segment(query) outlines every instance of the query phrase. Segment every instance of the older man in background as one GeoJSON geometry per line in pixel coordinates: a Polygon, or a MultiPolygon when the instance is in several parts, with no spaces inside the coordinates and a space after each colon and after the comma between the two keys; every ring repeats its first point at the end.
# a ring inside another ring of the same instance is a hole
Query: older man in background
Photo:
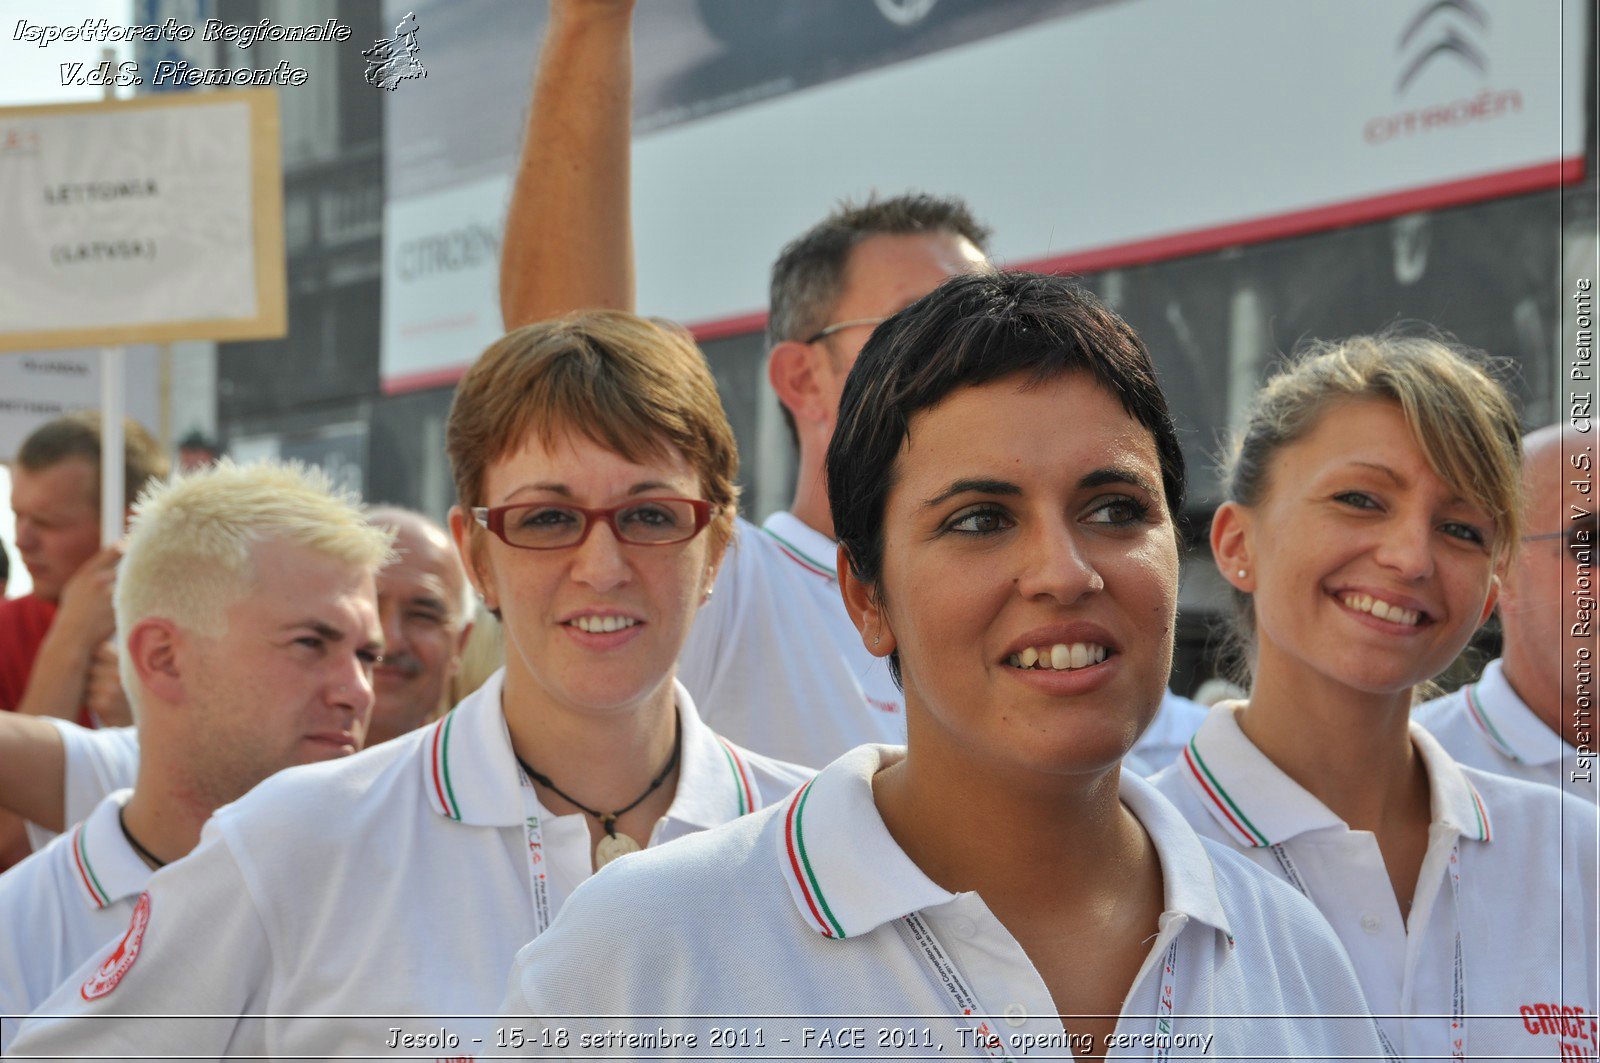
{"type": "Polygon", "coordinates": [[[1594,501],[1568,484],[1585,471],[1571,463],[1574,455],[1585,454],[1588,441],[1573,430],[1552,424],[1527,435],[1523,443],[1523,482],[1526,534],[1505,577],[1497,604],[1503,635],[1502,657],[1488,663],[1479,680],[1417,709],[1415,716],[1459,762],[1484,770],[1556,786],[1594,802],[1597,795],[1594,761],[1595,718],[1592,704],[1580,701],[1584,674],[1591,676],[1588,694],[1592,701],[1595,639],[1592,628],[1578,625],[1576,615],[1563,615],[1578,588],[1580,569],[1592,574],[1595,560],[1596,516],[1594,501]]]}

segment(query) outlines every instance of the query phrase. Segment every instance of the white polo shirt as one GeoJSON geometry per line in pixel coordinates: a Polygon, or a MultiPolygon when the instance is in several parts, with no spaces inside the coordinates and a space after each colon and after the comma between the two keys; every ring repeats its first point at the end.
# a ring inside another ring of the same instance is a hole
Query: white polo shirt
{"type": "Polygon", "coordinates": [[[1269,760],[1242,732],[1234,715],[1243,703],[1229,702],[1214,707],[1180,760],[1153,780],[1204,836],[1226,842],[1276,876],[1299,885],[1326,917],[1349,953],[1366,995],[1392,1043],[1404,1057],[1449,1059],[1458,1037],[1467,1057],[1555,1058],[1563,1052],[1596,1050],[1596,809],[1556,790],[1457,766],[1426,730],[1413,723],[1410,733],[1430,778],[1433,823],[1409,918],[1402,917],[1374,834],[1349,827],[1269,760]],[[1466,1030],[1451,1028],[1459,1011],[1466,1030]]]}
{"type": "Polygon", "coordinates": [[[887,662],[868,653],[844,606],[835,572],[836,543],[787,512],[773,513],[760,528],[740,519],[710,599],[698,613],[679,658],[678,678],[691,691],[708,724],[734,742],[767,755],[802,764],[826,764],[851,747],[869,742],[900,743],[905,740],[904,699],[889,674],[887,662]]]}
{"type": "Polygon", "coordinates": [[[1500,658],[1487,665],[1478,681],[1418,707],[1413,715],[1457,762],[1496,774],[1547,784],[1593,802],[1598,797],[1593,764],[1581,766],[1577,751],[1528,707],[1506,680],[1500,658]]]}
{"type": "MultiPolygon", "coordinates": [[[[752,1054],[757,1030],[767,1055],[973,1059],[981,1054],[978,1038],[999,1036],[1013,1058],[1045,1054],[1065,1059],[1065,1033],[1045,984],[1017,942],[974,892],[952,894],[932,882],[893,840],[872,800],[872,776],[902,751],[873,745],[846,753],[787,801],[729,827],[608,869],[579,890],[550,931],[518,953],[504,1006],[503,1026],[526,1026],[531,1056],[567,1032],[566,1058],[594,1058],[595,1036],[697,1037],[700,1055],[752,1054]],[[713,1032],[733,1029],[735,1041],[713,1032]]],[[[1166,908],[1118,1025],[1114,1057],[1150,1059],[1157,1034],[1173,1037],[1172,1056],[1220,1058],[1370,1058],[1381,1053],[1376,1031],[1339,944],[1305,900],[1220,847],[1209,848],[1149,784],[1123,771],[1122,798],[1153,838],[1163,871],[1166,908]],[[1348,1019],[1283,1018],[1308,1013],[1350,1015],[1348,1019]]]]}
{"type": "Polygon", "coordinates": [[[127,928],[136,898],[153,873],[127,842],[118,824],[118,814],[133,791],[121,790],[106,797],[87,818],[0,877],[0,1053],[6,1052],[22,1018],[31,1012],[92,955],[127,928]]]}
{"type": "MultiPolygon", "coordinates": [[[[111,961],[99,953],[71,977],[24,1027],[16,1052],[214,1057],[231,1054],[328,1058],[343,1055],[481,1055],[494,1051],[492,1009],[501,998],[512,959],[592,870],[586,816],[552,816],[539,805],[515,760],[501,707],[502,671],[438,723],[354,756],[282,771],[212,817],[195,852],[150,879],[148,919],[136,954],[116,983],[95,973],[111,961]],[[81,1015],[222,1015],[225,1019],[72,1021],[81,1015]],[[439,1041],[389,1045],[393,1028],[439,1041]],[[92,982],[102,994],[87,1002],[79,987],[92,982]]],[[[676,797],[649,839],[652,846],[732,820],[791,792],[810,772],[746,752],[711,733],[679,686],[682,749],[676,797]]],[[[618,954],[631,943],[611,939],[608,948],[618,954]]]]}
{"type": "MultiPolygon", "coordinates": [[[[89,729],[70,721],[49,717],[41,717],[56,727],[62,739],[65,757],[64,794],[64,822],[69,828],[83,820],[113,791],[133,787],[140,758],[136,727],[89,729]]],[[[27,821],[25,826],[31,846],[35,852],[42,850],[57,833],[27,821]]]]}

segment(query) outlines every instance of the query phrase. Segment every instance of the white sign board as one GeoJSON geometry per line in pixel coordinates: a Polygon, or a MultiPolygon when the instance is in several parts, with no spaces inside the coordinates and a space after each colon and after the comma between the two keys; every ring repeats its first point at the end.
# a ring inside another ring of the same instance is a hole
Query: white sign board
{"type": "MultiPolygon", "coordinates": [[[[917,189],[962,195],[996,231],[992,249],[998,262],[1058,270],[1101,270],[1553,187],[1582,175],[1589,4],[1579,1],[1478,0],[1458,7],[1419,0],[1119,0],[637,137],[633,173],[639,308],[686,322],[704,337],[758,328],[771,262],[784,243],[823,216],[840,198],[917,189]]],[[[499,334],[497,250],[512,165],[496,176],[473,175],[386,204],[382,371],[387,391],[430,386],[449,380],[499,334]]],[[[429,80],[395,93],[390,109],[417,106],[440,69],[429,80]]],[[[526,66],[508,72],[523,84],[506,88],[508,108],[526,97],[526,66]]],[[[475,93],[498,98],[481,79],[498,75],[481,67],[468,73],[475,93]]],[[[482,34],[519,33],[516,27],[483,26],[482,34]]]]}
{"type": "MultiPolygon", "coordinates": [[[[22,441],[45,422],[70,413],[101,408],[101,354],[93,350],[53,350],[0,355],[0,462],[12,461],[22,441]]],[[[160,377],[158,355],[154,346],[145,345],[128,348],[126,363],[127,388],[125,414],[152,429],[160,423],[160,377]]]]}
{"type": "Polygon", "coordinates": [[[0,294],[0,351],[190,339],[238,339],[282,335],[285,330],[285,294],[277,97],[271,88],[147,97],[129,101],[0,109],[0,294]]]}

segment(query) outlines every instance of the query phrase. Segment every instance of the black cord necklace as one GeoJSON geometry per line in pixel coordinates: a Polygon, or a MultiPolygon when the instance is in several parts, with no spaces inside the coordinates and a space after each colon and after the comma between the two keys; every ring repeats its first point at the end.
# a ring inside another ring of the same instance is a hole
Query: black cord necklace
{"type": "Polygon", "coordinates": [[[160,859],[137,840],[126,825],[125,820],[125,808],[119,808],[118,815],[119,826],[125,838],[132,848],[147,862],[157,869],[166,866],[167,862],[160,859]]]}
{"type": "Polygon", "coordinates": [[[513,751],[517,761],[529,778],[552,791],[585,813],[597,819],[609,837],[617,837],[615,825],[617,819],[639,805],[662,785],[677,765],[681,750],[681,718],[675,717],[675,737],[671,754],[666,764],[637,798],[625,806],[612,812],[606,813],[589,807],[557,787],[547,776],[540,773],[513,751]]]}

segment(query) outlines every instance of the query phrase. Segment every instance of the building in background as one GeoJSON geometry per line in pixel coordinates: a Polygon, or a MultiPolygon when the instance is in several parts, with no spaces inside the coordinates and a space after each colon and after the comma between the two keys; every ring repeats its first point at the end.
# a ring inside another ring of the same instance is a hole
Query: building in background
{"type": "MultiPolygon", "coordinates": [[[[1191,467],[1190,555],[1182,595],[1175,688],[1190,691],[1206,676],[1209,623],[1227,600],[1205,554],[1205,524],[1218,496],[1212,469],[1230,426],[1277,355],[1300,342],[1422,320],[1507,360],[1529,425],[1560,415],[1561,353],[1574,342],[1565,293],[1596,260],[1594,5],[1576,0],[1528,8],[1511,0],[1356,4],[1327,0],[1321,15],[1270,0],[919,0],[762,0],[652,0],[637,13],[635,194],[641,309],[692,325],[710,358],[743,451],[745,497],[753,520],[788,502],[794,459],[764,376],[765,270],[781,244],[843,197],[915,187],[961,194],[995,227],[999,262],[1076,271],[1141,332],[1164,378],[1191,467]]],[[[307,84],[282,90],[290,336],[278,341],[216,345],[214,424],[196,423],[242,461],[266,453],[321,462],[365,495],[442,516],[453,498],[442,433],[454,379],[499,330],[496,289],[500,234],[544,8],[512,0],[229,0],[224,15],[232,23],[342,21],[354,30],[347,45],[263,43],[213,59],[223,65],[291,63],[309,70],[307,84]],[[365,82],[360,51],[414,11],[425,76],[383,91],[365,82]]],[[[150,0],[151,15],[200,4],[150,0]]]]}

